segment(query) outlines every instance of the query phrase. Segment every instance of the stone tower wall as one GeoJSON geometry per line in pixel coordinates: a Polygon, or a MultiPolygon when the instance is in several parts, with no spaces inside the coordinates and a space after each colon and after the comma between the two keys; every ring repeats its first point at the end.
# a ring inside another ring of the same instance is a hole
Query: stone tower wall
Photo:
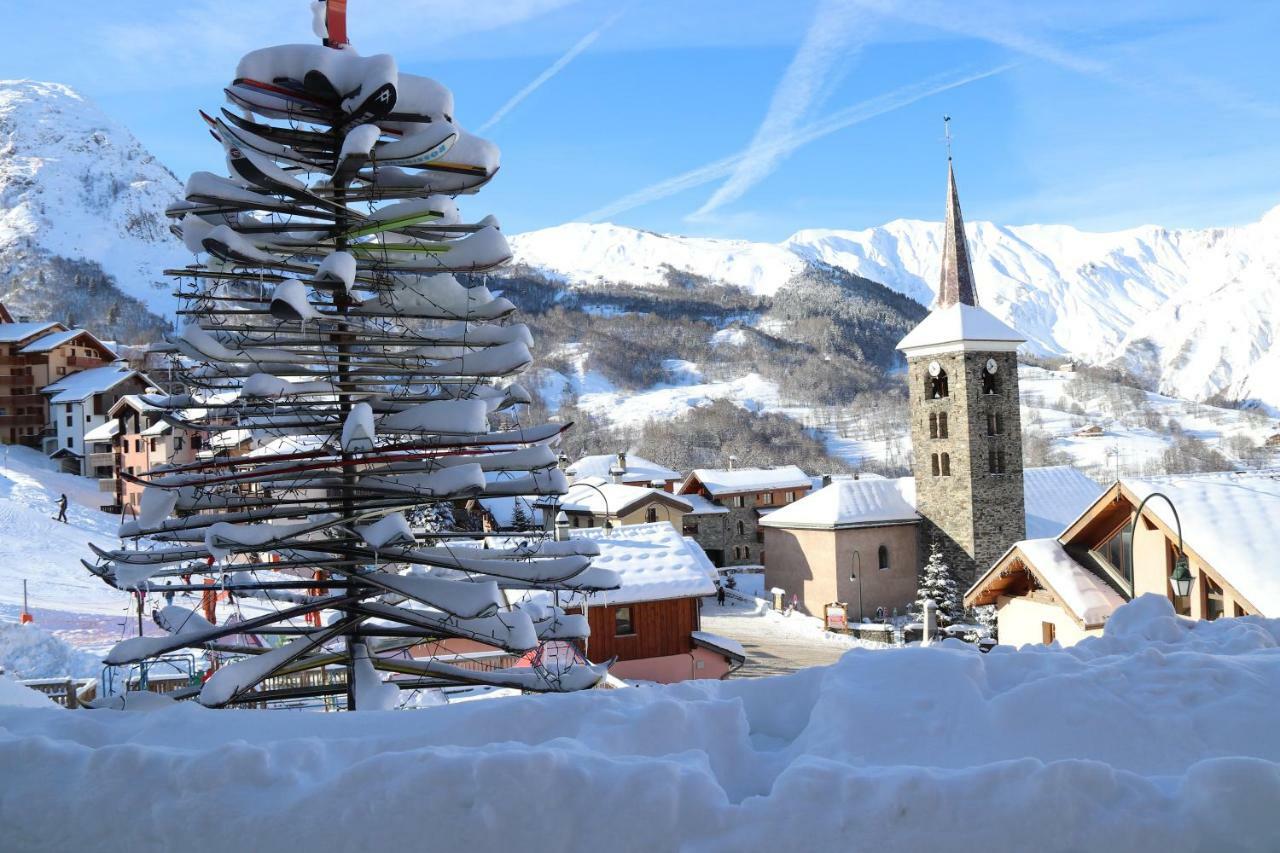
{"type": "Polygon", "coordinates": [[[917,508],[922,517],[920,560],[925,561],[934,542],[965,585],[989,567],[1011,544],[1026,537],[1016,356],[1013,352],[968,352],[960,351],[908,358],[913,466],[917,489],[917,508]],[[928,365],[936,360],[947,374],[949,395],[943,399],[930,399],[928,365]],[[984,394],[983,374],[988,357],[998,362],[998,393],[984,394]],[[947,415],[947,437],[931,437],[930,415],[947,415]],[[990,450],[1004,451],[1005,473],[990,472],[990,450]],[[933,456],[947,454],[950,475],[933,475],[933,456]],[[1000,415],[1000,435],[989,436],[989,413],[1000,415]]]}

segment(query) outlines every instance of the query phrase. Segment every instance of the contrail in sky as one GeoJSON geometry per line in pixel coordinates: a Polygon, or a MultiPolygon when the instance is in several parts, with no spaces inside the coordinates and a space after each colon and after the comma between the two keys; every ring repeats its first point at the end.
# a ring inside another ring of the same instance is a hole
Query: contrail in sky
{"type": "Polygon", "coordinates": [[[762,148],[787,152],[843,129],[912,104],[928,97],[1003,73],[1020,63],[1013,62],[976,72],[969,72],[959,76],[938,75],[842,109],[820,120],[800,128],[789,135],[733,154],[631,193],[579,218],[588,222],[604,220],[626,211],[733,174],[743,160],[760,152],[762,148]]]}
{"type": "Polygon", "coordinates": [[[483,132],[495,125],[524,100],[561,71],[590,46],[628,10],[626,6],[607,19],[595,29],[581,38],[553,63],[507,101],[485,122],[476,131],[483,132]]]}
{"type": "Polygon", "coordinates": [[[846,0],[824,0],[817,8],[810,26],[791,61],[775,88],[765,115],[743,156],[737,161],[730,176],[689,219],[704,218],[719,208],[739,198],[776,169],[789,151],[770,143],[793,134],[812,109],[818,108],[845,74],[850,58],[860,50],[868,36],[867,15],[850,8],[846,0]]]}

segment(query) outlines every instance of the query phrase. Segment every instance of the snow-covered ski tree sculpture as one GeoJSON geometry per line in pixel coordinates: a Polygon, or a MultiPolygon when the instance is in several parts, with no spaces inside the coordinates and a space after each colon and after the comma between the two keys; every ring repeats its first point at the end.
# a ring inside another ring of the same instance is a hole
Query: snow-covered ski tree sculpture
{"type": "Polygon", "coordinates": [[[247,437],[253,449],[240,455],[208,454],[131,477],[144,487],[137,517],[120,532],[134,547],[100,551],[91,571],[123,590],[167,583],[166,592],[199,592],[209,578],[243,605],[237,620],[215,625],[194,610],[170,604],[154,614],[168,636],[128,638],[108,653],[107,664],[128,665],[186,648],[210,649],[225,662],[194,694],[201,704],[219,706],[345,693],[348,708],[394,708],[400,689],[463,683],[565,692],[596,685],[607,669],[564,654],[562,643],[587,636],[586,618],[536,602],[529,589],[588,591],[617,588],[617,574],[590,566],[594,543],[523,538],[484,550],[464,545],[476,533],[414,528],[406,518],[450,518],[445,503],[483,497],[561,494],[567,486],[552,448],[563,427],[520,425],[526,391],[505,381],[530,364],[528,329],[510,321],[515,306],[473,281],[466,287],[454,274],[484,272],[509,259],[508,245],[491,216],[465,225],[453,197],[478,191],[498,171],[498,149],[455,124],[451,92],[435,81],[399,71],[391,55],[361,56],[347,44],[339,13],[318,2],[317,25],[325,44],[273,46],[244,55],[225,94],[234,109],[203,118],[225,152],[230,177],[198,171],[169,213],[197,263],[177,271],[186,327],[169,340],[180,388],[145,398],[175,428],[202,430],[218,448],[247,437]],[[519,665],[467,669],[444,654],[453,640],[478,641],[516,656],[519,665]],[[539,653],[552,640],[557,654],[539,653]]]}

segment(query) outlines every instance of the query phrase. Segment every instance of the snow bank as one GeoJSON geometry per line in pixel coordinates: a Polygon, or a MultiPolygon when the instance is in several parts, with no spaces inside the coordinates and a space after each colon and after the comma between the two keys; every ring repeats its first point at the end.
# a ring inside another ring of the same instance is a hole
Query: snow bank
{"type": "Polygon", "coordinates": [[[0,622],[0,666],[8,675],[21,679],[98,676],[103,666],[97,656],[74,648],[56,636],[32,624],[24,625],[14,622],[0,622]]]}
{"type": "Polygon", "coordinates": [[[858,849],[885,851],[1123,850],[1127,851],[1270,850],[1280,848],[1280,742],[1273,716],[1280,699],[1280,622],[1251,617],[1196,624],[1178,620],[1163,599],[1141,599],[1117,611],[1103,635],[1067,648],[996,649],[986,656],[963,644],[846,653],[837,664],[781,677],[486,701],[419,711],[335,715],[256,711],[211,711],[185,704],[138,715],[0,708],[0,820],[10,849],[158,850],[180,837],[183,849],[350,849],[583,850],[603,843],[616,851],[858,849]],[[68,814],[127,816],[119,821],[67,820],[68,814]]]}
{"type": "Polygon", "coordinates": [[[0,675],[0,707],[51,708],[60,708],[49,697],[6,676],[0,675]]]}

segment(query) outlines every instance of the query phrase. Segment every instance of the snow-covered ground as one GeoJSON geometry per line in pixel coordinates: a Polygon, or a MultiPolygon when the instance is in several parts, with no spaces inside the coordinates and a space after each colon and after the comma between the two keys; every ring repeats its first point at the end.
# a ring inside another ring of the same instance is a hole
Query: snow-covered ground
{"type": "MultiPolygon", "coordinates": [[[[0,821],[8,850],[397,849],[571,851],[608,847],[613,851],[868,849],[891,851],[1269,851],[1280,848],[1280,739],[1273,716],[1280,699],[1280,621],[1246,618],[1194,623],[1177,619],[1164,599],[1146,597],[1119,610],[1103,636],[1067,649],[1039,647],[983,653],[958,642],[880,651],[850,650],[835,664],[785,676],[480,702],[415,711],[338,714],[206,710],[191,704],[137,713],[0,707],[0,821]]],[[[27,694],[0,683],[0,703],[14,703],[27,694]]]]}
{"type": "Polygon", "coordinates": [[[95,480],[58,472],[56,464],[39,452],[19,446],[0,447],[0,620],[17,620],[22,606],[22,580],[27,580],[30,607],[38,625],[80,644],[98,645],[119,638],[121,620],[125,619],[131,599],[88,573],[79,560],[94,558],[88,543],[93,542],[102,547],[118,547],[118,518],[97,509],[101,496],[95,480]],[[67,524],[55,521],[57,499],[64,492],[69,500],[67,524]]]}

